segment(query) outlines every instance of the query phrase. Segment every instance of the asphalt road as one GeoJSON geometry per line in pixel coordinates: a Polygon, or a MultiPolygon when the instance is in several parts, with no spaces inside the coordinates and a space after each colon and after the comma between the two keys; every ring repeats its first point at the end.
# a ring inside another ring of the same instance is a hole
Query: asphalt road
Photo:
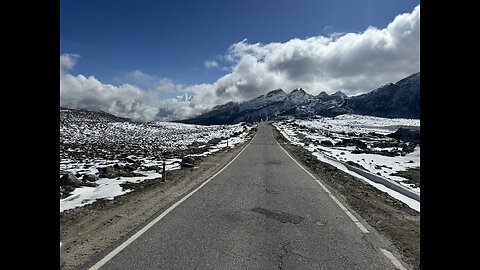
{"type": "Polygon", "coordinates": [[[364,233],[318,183],[289,157],[274,140],[270,127],[266,124],[260,122],[256,137],[233,162],[203,187],[175,208],[103,265],[100,269],[384,269],[397,269],[393,264],[382,252],[380,248],[388,249],[388,244],[376,232],[354,213],[350,210],[370,232],[364,233]]]}

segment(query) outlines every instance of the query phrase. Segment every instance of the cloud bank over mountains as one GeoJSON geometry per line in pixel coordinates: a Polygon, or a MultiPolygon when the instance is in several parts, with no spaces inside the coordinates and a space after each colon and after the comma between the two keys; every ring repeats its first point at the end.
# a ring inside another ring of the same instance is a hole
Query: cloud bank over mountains
{"type": "Polygon", "coordinates": [[[159,78],[137,70],[126,74],[124,83],[117,85],[103,83],[93,76],[75,75],[70,72],[77,61],[81,61],[81,56],[74,54],[61,54],[60,59],[60,106],[104,111],[120,116],[143,121],[183,119],[201,114],[215,106],[230,101],[241,101],[253,98],[277,88],[283,88],[286,92],[301,87],[314,96],[322,91],[333,93],[340,90],[350,96],[368,92],[384,84],[396,81],[420,70],[420,5],[410,13],[400,14],[384,29],[370,27],[361,33],[335,33],[329,36],[316,36],[303,39],[295,38],[283,43],[274,42],[265,44],[259,43],[250,43],[245,39],[230,46],[221,60],[216,61],[208,60],[201,64],[208,68],[229,67],[229,71],[213,83],[207,84],[181,85],[167,78],[159,78]],[[177,96],[173,98],[166,98],[166,93],[177,96]]]}

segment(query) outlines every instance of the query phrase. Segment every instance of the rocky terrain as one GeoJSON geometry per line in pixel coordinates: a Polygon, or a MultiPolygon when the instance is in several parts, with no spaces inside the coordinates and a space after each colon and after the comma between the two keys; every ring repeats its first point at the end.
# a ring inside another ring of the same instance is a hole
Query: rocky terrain
{"type": "Polygon", "coordinates": [[[204,157],[227,148],[231,148],[251,137],[253,126],[244,124],[208,126],[200,126],[166,122],[136,123],[124,118],[119,118],[108,113],[60,108],[60,115],[60,211],[82,206],[92,203],[99,199],[109,199],[132,191],[136,185],[143,181],[162,180],[163,167],[168,171],[194,167],[204,157]]]}
{"type": "Polygon", "coordinates": [[[283,89],[277,89],[253,99],[242,102],[231,102],[215,107],[207,113],[191,119],[182,120],[183,123],[200,124],[229,124],[243,122],[255,122],[269,119],[274,120],[289,118],[310,118],[318,115],[332,117],[344,114],[353,114],[375,116],[387,118],[420,118],[420,73],[415,73],[395,83],[391,83],[380,87],[368,93],[349,97],[340,91],[329,95],[324,91],[315,96],[308,93],[302,88],[296,89],[287,94],[283,89]]]}
{"type": "MultiPolygon", "coordinates": [[[[312,153],[320,161],[326,162],[336,166],[340,169],[357,177],[357,173],[350,170],[341,164],[341,161],[370,173],[397,183],[420,195],[420,121],[416,119],[395,119],[345,114],[333,118],[327,117],[319,117],[312,119],[302,119],[275,121],[273,124],[290,143],[301,147],[312,153]]],[[[419,210],[419,202],[411,202],[413,208],[419,210]]],[[[407,199],[406,204],[412,201],[407,199]]],[[[386,189],[382,191],[392,192],[386,189]]]]}

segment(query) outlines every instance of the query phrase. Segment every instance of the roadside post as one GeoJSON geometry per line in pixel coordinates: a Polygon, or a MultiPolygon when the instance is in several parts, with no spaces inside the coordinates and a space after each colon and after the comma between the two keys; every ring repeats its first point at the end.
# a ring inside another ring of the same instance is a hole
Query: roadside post
{"type": "Polygon", "coordinates": [[[166,166],[165,162],[165,158],[163,158],[162,161],[162,182],[165,182],[166,180],[166,172],[165,168],[166,166]]]}

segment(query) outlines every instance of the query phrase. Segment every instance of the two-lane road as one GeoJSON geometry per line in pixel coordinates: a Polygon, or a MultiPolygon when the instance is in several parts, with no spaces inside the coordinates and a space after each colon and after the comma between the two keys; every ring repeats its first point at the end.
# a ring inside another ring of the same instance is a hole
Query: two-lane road
{"type": "Polygon", "coordinates": [[[397,269],[381,248],[382,242],[374,231],[360,220],[355,223],[356,218],[324,189],[283,150],[274,139],[269,125],[260,122],[257,134],[248,146],[222,171],[202,187],[171,208],[169,212],[150,224],[149,229],[142,231],[111,253],[93,268],[110,269],[383,269],[397,269]]]}

